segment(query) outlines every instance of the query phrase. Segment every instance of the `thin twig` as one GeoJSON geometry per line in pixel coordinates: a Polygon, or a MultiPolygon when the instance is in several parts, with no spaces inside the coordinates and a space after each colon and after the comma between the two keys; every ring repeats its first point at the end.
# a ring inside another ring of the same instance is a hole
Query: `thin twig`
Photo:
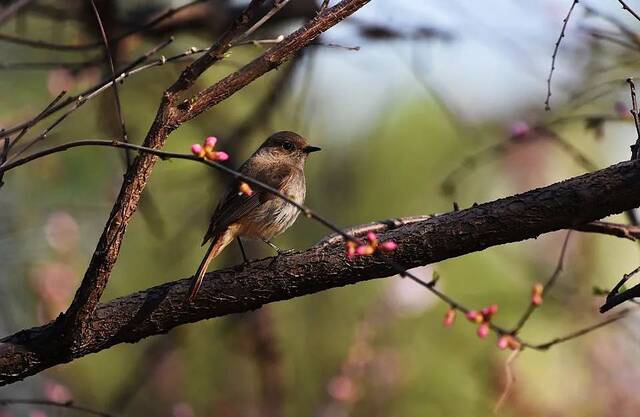
{"type": "Polygon", "coordinates": [[[600,312],[603,313],[624,302],[640,296],[640,284],[633,287],[620,293],[618,292],[628,280],[640,271],[640,266],[629,273],[624,275],[609,293],[606,298],[605,304],[600,308],[600,312]]]}
{"type": "Polygon", "coordinates": [[[633,160],[638,158],[640,143],[640,121],[638,113],[638,107],[635,86],[634,82],[632,78],[627,78],[626,82],[629,84],[632,103],[632,108],[630,111],[633,117],[637,135],[637,138],[635,144],[631,145],[631,152],[632,154],[631,159],[633,160]]]}
{"type": "MultiPolygon", "coordinates": [[[[114,77],[110,77],[74,96],[70,96],[65,100],[47,109],[42,115],[41,120],[59,111],[73,103],[75,108],[104,91],[109,87],[114,80],[114,77]]],[[[123,68],[116,79],[117,82],[121,82],[130,75],[148,68],[147,66],[138,67],[148,60],[153,55],[173,42],[173,38],[171,37],[147,51],[141,56],[123,68]]],[[[5,130],[5,134],[12,134],[22,129],[32,123],[33,118],[5,130]]]]}
{"type": "Polygon", "coordinates": [[[101,417],[114,417],[111,414],[82,406],[74,405],[73,401],[61,402],[43,399],[0,399],[0,407],[5,407],[11,405],[37,405],[61,408],[77,411],[101,417]]]}
{"type": "Polygon", "coordinates": [[[516,349],[511,352],[508,357],[505,363],[504,370],[505,368],[505,376],[506,382],[503,391],[493,410],[494,413],[497,413],[501,408],[511,391],[511,389],[516,379],[512,369],[512,365],[515,360],[522,351],[521,349],[516,349]]]}
{"type": "Polygon", "coordinates": [[[627,309],[621,311],[617,314],[607,319],[561,337],[556,338],[548,342],[535,345],[523,345],[523,346],[542,351],[547,350],[554,345],[574,339],[592,332],[605,326],[615,322],[627,316],[632,310],[627,309]]]}
{"type": "Polygon", "coordinates": [[[3,8],[0,12],[0,25],[12,17],[16,14],[23,8],[29,5],[34,0],[15,0],[3,8]]]}
{"type": "MultiPolygon", "coordinates": [[[[99,41],[73,45],[65,44],[61,44],[40,40],[27,39],[7,34],[0,34],[0,41],[3,41],[41,49],[48,49],[62,51],[76,51],[97,48],[103,46],[103,42],[99,41]]],[[[177,7],[168,9],[155,18],[144,24],[128,31],[112,39],[112,43],[116,44],[129,37],[135,34],[147,31],[163,21],[171,17],[175,14],[190,7],[208,0],[194,0],[177,7]]]]}
{"type": "Polygon", "coordinates": [[[551,66],[548,78],[547,79],[547,93],[545,101],[545,110],[550,110],[550,98],[552,94],[551,91],[551,81],[553,73],[555,69],[555,65],[558,52],[562,39],[565,35],[565,31],[567,24],[576,4],[580,1],[578,0],[573,0],[569,10],[566,16],[563,20],[563,23],[560,34],[555,44],[554,50],[552,56],[551,66]]]}
{"type": "MultiPolygon", "coordinates": [[[[547,294],[550,289],[552,288],[563,269],[564,260],[567,252],[568,245],[571,235],[571,229],[566,234],[556,268],[543,287],[543,294],[547,294]]],[[[522,328],[531,316],[533,312],[537,309],[538,305],[532,301],[521,317],[512,331],[511,334],[516,335],[522,328]]]]}
{"type": "Polygon", "coordinates": [[[638,20],[640,20],[640,15],[639,15],[632,9],[622,0],[618,0],[624,10],[626,10],[634,17],[638,20]]]}
{"type": "MultiPolygon", "coordinates": [[[[112,83],[116,111],[120,124],[121,135],[122,141],[127,143],[129,142],[125,123],[122,111],[122,109],[116,78],[116,72],[112,53],[109,45],[109,41],[97,7],[94,0],[90,0],[92,8],[96,18],[102,39],[104,43],[106,56],[107,56],[110,69],[113,80],[112,83]]],[[[131,163],[131,156],[129,151],[125,150],[126,165],[129,166],[131,163]]]]}
{"type": "Polygon", "coordinates": [[[236,39],[235,43],[241,42],[244,40],[267,22],[270,18],[281,10],[291,0],[274,0],[274,7],[270,9],[267,13],[252,26],[246,31],[236,39]]]}

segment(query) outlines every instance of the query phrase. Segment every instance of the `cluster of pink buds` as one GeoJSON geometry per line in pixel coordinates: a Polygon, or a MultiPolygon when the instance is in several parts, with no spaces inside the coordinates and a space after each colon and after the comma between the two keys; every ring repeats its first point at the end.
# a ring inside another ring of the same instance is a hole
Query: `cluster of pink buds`
{"type": "Polygon", "coordinates": [[[251,196],[253,193],[253,191],[249,184],[245,182],[241,182],[238,188],[239,192],[239,194],[243,194],[247,196],[251,196]]]}
{"type": "Polygon", "coordinates": [[[198,157],[213,161],[224,161],[229,159],[229,155],[225,152],[221,151],[215,151],[214,149],[217,142],[217,138],[213,136],[208,136],[205,140],[203,144],[192,144],[191,149],[192,153],[198,157]]]}
{"type": "Polygon", "coordinates": [[[398,245],[393,240],[388,240],[380,243],[375,233],[369,232],[367,235],[367,244],[359,245],[355,242],[351,241],[347,241],[346,245],[348,258],[352,258],[355,256],[368,256],[374,254],[377,250],[392,251],[396,249],[398,245]]]}
{"type": "Polygon", "coordinates": [[[543,298],[544,286],[540,283],[535,283],[532,288],[532,290],[531,303],[536,306],[538,306],[543,303],[543,298]]]}
{"type": "Polygon", "coordinates": [[[520,349],[521,345],[519,341],[513,335],[509,334],[505,334],[500,337],[498,341],[498,345],[499,349],[503,350],[507,348],[511,350],[516,350],[520,349]]]}
{"type": "Polygon", "coordinates": [[[471,310],[466,313],[466,318],[470,321],[479,325],[476,333],[480,338],[484,338],[489,335],[490,329],[490,322],[493,315],[497,313],[498,309],[498,304],[491,304],[490,306],[486,307],[479,311],[471,310]]]}

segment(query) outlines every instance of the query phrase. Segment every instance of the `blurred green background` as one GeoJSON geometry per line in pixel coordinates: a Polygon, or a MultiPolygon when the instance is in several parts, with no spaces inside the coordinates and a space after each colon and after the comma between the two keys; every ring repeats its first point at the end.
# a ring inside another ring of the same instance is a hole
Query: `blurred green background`
{"type": "MultiPolygon", "coordinates": [[[[361,48],[357,51],[318,45],[172,133],[165,150],[188,153],[190,145],[214,134],[237,166],[274,130],[296,130],[324,149],[307,162],[308,205],[343,227],[384,219],[450,211],[455,200],[461,208],[544,185],[587,171],[557,140],[532,128],[541,124],[601,167],[625,158],[635,137],[630,120],[614,110],[618,100],[628,101],[623,79],[636,71],[627,48],[591,41],[584,28],[613,29],[601,17],[576,10],[557,64],[552,112],[544,113],[543,104],[551,51],[570,1],[549,1],[517,6],[497,0],[473,6],[456,2],[402,0],[393,5],[374,1],[322,41],[361,48]],[[402,36],[375,38],[360,29],[367,25],[398,29],[402,36]],[[280,97],[256,115],[256,107],[283,75],[280,97]],[[584,128],[585,115],[609,117],[600,136],[584,128]],[[467,158],[501,142],[504,146],[471,166],[458,170],[467,158]],[[451,35],[416,39],[409,34],[428,27],[451,35]],[[252,127],[238,136],[235,130],[249,119],[252,127]]],[[[479,340],[472,325],[460,316],[452,329],[441,326],[446,306],[413,282],[391,277],[266,306],[258,311],[188,325],[132,345],[121,345],[50,370],[2,389],[0,397],[66,399],[120,416],[493,416],[633,416],[640,405],[634,390],[640,380],[637,321],[635,316],[544,352],[525,350],[511,363],[512,384],[506,368],[511,352],[498,350],[494,335],[479,340]]],[[[4,335],[51,320],[68,306],[107,218],[124,173],[123,153],[110,148],[81,148],[43,158],[6,174],[0,195],[0,327],[4,335]]],[[[220,174],[198,164],[176,160],[157,163],[141,206],[130,225],[104,300],[191,275],[204,254],[200,242],[225,180],[220,174]]],[[[532,283],[546,281],[554,270],[566,232],[559,232],[416,269],[427,280],[437,270],[441,289],[471,309],[498,303],[497,323],[512,327],[529,303],[532,283]]],[[[521,333],[528,342],[545,342],[602,319],[593,287],[608,288],[638,263],[638,244],[612,237],[573,233],[559,282],[521,333]]],[[[8,127],[34,116],[63,89],[75,95],[108,74],[101,63],[80,68],[5,69],[0,77],[0,126],[8,127]]],[[[42,2],[56,9],[73,11],[63,22],[29,7],[0,28],[3,33],[70,44],[96,39],[95,25],[82,2],[42,2]]],[[[140,144],[153,118],[162,92],[184,68],[184,61],[146,70],[126,80],[119,88],[129,139],[140,144]]],[[[33,150],[79,139],[108,139],[120,135],[111,93],[107,91],[73,113],[33,150]]],[[[3,63],[82,61],[100,58],[100,49],[78,52],[49,51],[2,43],[0,49],[3,63]]],[[[304,218],[275,242],[283,248],[306,248],[329,233],[322,226],[304,218]]],[[[209,46],[218,29],[186,26],[175,33],[176,40],[161,53],[169,57],[193,46],[209,46]]],[[[197,83],[197,88],[208,86],[264,50],[260,46],[234,48],[229,59],[209,70],[197,83]]],[[[162,40],[165,32],[133,37],[117,45],[117,62],[128,63],[162,40]]],[[[134,17],[170,5],[148,1],[147,9],[115,1],[114,31],[134,17]]],[[[2,409],[2,416],[81,415],[68,410],[18,405],[2,409]]],[[[268,38],[289,32],[304,20],[296,16],[266,26],[256,37],[268,38]]],[[[216,269],[242,261],[234,245],[213,263],[216,269]]],[[[638,25],[615,7],[603,10],[630,25],[638,25]]],[[[252,257],[272,256],[262,245],[248,245],[252,257]]],[[[55,119],[47,119],[28,134],[32,138],[55,119]]],[[[211,1],[210,8],[230,5],[211,1]]]]}

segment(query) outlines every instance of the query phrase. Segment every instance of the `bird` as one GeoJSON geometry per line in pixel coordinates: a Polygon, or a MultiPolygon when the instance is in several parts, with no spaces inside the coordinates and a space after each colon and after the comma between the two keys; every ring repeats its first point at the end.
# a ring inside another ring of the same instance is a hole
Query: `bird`
{"type": "MultiPolygon", "coordinates": [[[[209,264],[228,245],[237,238],[246,264],[247,260],[240,238],[243,237],[263,241],[281,254],[280,249],[272,243],[271,239],[287,230],[296,220],[300,212],[298,208],[276,195],[259,188],[248,193],[240,191],[242,184],[242,179],[236,179],[225,190],[211,218],[210,224],[202,242],[202,246],[210,242],[207,252],[192,279],[186,302],[191,303],[200,289],[209,264]]],[[[279,131],[268,137],[261,145],[238,169],[241,174],[271,186],[290,198],[298,204],[303,204],[306,193],[306,184],[304,172],[305,163],[309,154],[321,150],[318,146],[311,146],[303,136],[291,131],[279,131]]]]}

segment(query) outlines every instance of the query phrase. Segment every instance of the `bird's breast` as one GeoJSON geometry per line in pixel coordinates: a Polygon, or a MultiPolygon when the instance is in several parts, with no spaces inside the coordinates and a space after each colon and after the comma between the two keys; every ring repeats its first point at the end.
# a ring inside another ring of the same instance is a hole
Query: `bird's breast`
{"type": "MultiPolygon", "coordinates": [[[[293,225],[299,215],[300,211],[297,207],[279,197],[275,197],[266,201],[247,214],[246,221],[243,221],[243,225],[240,235],[256,239],[268,240],[275,236],[280,234],[293,225]]],[[[283,182],[280,191],[292,200],[298,204],[303,204],[305,199],[306,189],[304,175],[294,175],[283,182]]]]}

